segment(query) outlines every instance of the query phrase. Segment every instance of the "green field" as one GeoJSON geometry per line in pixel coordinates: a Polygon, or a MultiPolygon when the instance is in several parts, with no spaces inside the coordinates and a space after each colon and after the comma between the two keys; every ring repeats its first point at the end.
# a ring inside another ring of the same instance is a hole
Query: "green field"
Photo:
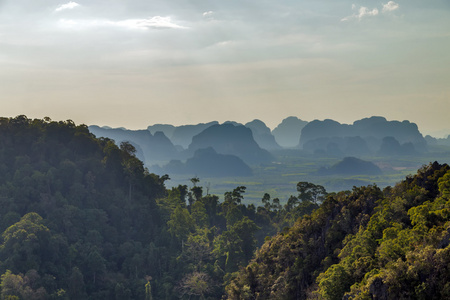
{"type": "MultiPolygon", "coordinates": [[[[342,158],[332,157],[323,157],[305,153],[298,150],[290,150],[274,153],[276,160],[269,164],[253,166],[253,177],[200,178],[199,185],[204,188],[204,192],[217,195],[222,198],[224,193],[232,190],[238,186],[247,186],[244,203],[261,204],[261,199],[265,192],[270,194],[272,198],[279,198],[282,203],[286,202],[290,195],[297,195],[296,184],[301,181],[306,181],[324,186],[328,192],[333,192],[351,189],[356,186],[375,184],[383,188],[390,185],[394,185],[410,174],[415,174],[420,167],[431,162],[450,163],[450,149],[439,149],[439,151],[432,151],[424,154],[412,156],[382,157],[358,157],[364,160],[373,162],[381,168],[384,174],[373,176],[364,175],[342,176],[320,176],[316,173],[320,167],[329,167],[342,160],[342,158]]],[[[176,186],[180,184],[191,186],[190,178],[197,176],[175,175],[169,174],[172,179],[166,182],[168,187],[176,186]]]]}

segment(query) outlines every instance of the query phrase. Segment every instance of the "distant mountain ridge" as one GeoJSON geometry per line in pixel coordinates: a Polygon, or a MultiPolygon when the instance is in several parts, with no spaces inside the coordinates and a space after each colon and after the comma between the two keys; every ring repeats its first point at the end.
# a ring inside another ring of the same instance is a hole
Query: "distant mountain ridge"
{"type": "MultiPolygon", "coordinates": [[[[413,151],[409,150],[410,154],[416,150],[421,151],[426,151],[427,142],[419,131],[417,125],[408,121],[388,121],[383,117],[371,117],[355,121],[352,125],[346,124],[342,124],[336,121],[328,119],[321,121],[315,120],[307,124],[302,130],[299,147],[311,151],[323,151],[327,152],[331,149],[335,152],[339,150],[345,154],[344,150],[353,148],[348,143],[350,138],[360,137],[362,140],[354,140],[351,142],[358,142],[360,149],[367,148],[373,153],[380,151],[383,141],[386,137],[390,137],[395,140],[400,144],[410,144],[404,148],[413,147],[413,151]]],[[[397,154],[404,154],[400,149],[397,154]]]]}
{"type": "MultiPolygon", "coordinates": [[[[180,146],[184,149],[187,149],[192,141],[192,137],[200,133],[200,132],[213,125],[217,125],[220,123],[216,121],[210,121],[212,122],[188,125],[176,126],[169,124],[156,124],[148,126],[147,129],[153,134],[158,131],[162,131],[172,142],[176,146],[180,146]]],[[[231,124],[235,126],[242,125],[252,130],[253,137],[260,147],[270,151],[283,149],[277,142],[269,127],[261,120],[256,119],[245,124],[243,124],[233,121],[227,121],[222,124],[231,124]]],[[[296,134],[299,138],[300,134],[300,130],[299,129],[296,134]]],[[[298,145],[298,138],[296,143],[298,145]]]]}
{"type": "MultiPolygon", "coordinates": [[[[136,149],[136,154],[149,167],[156,164],[160,167],[169,165],[186,164],[188,159],[193,159],[198,164],[206,159],[193,158],[197,150],[211,147],[217,153],[209,154],[208,158],[224,159],[219,155],[233,155],[243,160],[246,164],[251,165],[273,162],[274,158],[270,152],[279,151],[286,149],[290,151],[303,151],[326,157],[358,157],[370,155],[393,156],[414,155],[427,151],[427,142],[433,145],[447,144],[449,139],[436,139],[428,136],[424,138],[420,132],[417,125],[408,121],[389,121],[385,118],[375,116],[358,120],[350,124],[342,124],[331,119],[317,120],[310,122],[292,116],[285,119],[271,131],[269,127],[262,121],[257,119],[243,124],[233,121],[228,121],[221,124],[215,121],[190,125],[175,126],[170,124],[156,124],[148,126],[146,130],[130,130],[123,128],[100,127],[95,125],[89,126],[90,131],[97,136],[112,138],[119,144],[123,141],[129,141],[136,149]]],[[[174,168],[182,171],[181,167],[174,168]]]]}
{"type": "Polygon", "coordinates": [[[131,130],[119,128],[114,129],[112,128],[104,128],[94,125],[92,125],[87,128],[97,137],[106,137],[114,140],[118,145],[122,142],[127,141],[131,143],[137,150],[138,157],[148,164],[157,163],[164,161],[168,161],[171,159],[177,158],[179,154],[172,142],[163,134],[165,133],[158,131],[153,136],[149,130],[131,130]]]}
{"type": "Polygon", "coordinates": [[[192,141],[192,137],[198,134],[207,128],[213,125],[220,124],[216,121],[211,121],[213,122],[194,124],[196,125],[187,125],[175,126],[168,124],[157,124],[146,127],[153,135],[157,131],[161,131],[171,140],[174,145],[180,145],[186,150],[192,141]]]}

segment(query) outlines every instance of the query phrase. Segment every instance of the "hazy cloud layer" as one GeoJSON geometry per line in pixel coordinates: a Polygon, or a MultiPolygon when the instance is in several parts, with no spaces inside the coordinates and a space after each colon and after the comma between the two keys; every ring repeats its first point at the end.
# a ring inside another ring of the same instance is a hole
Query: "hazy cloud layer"
{"type": "Polygon", "coordinates": [[[344,122],[375,114],[393,118],[414,120],[437,110],[430,122],[436,128],[446,122],[443,111],[449,111],[449,57],[450,3],[446,0],[433,0],[433,5],[417,0],[402,0],[382,2],[321,0],[317,1],[285,1],[253,0],[236,1],[208,0],[188,1],[102,0],[78,1],[38,0],[5,0],[0,3],[0,83],[0,93],[5,100],[2,106],[4,114],[13,116],[24,113],[34,117],[70,118],[81,122],[144,128],[151,123],[195,123],[214,119],[246,122],[255,118],[262,119],[272,126],[278,124],[284,117],[294,114],[307,120],[328,117],[344,122]],[[425,105],[426,101],[434,101],[435,107],[425,105]],[[123,118],[124,111],[133,118],[123,118]]]}

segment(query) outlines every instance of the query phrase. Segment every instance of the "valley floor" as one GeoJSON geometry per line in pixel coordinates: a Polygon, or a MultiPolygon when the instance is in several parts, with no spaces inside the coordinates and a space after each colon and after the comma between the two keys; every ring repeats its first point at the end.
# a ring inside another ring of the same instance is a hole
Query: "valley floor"
{"type": "MultiPolygon", "coordinates": [[[[341,161],[343,157],[328,157],[312,155],[296,150],[287,150],[274,153],[277,160],[270,164],[266,164],[252,167],[253,175],[252,177],[200,178],[200,184],[209,193],[221,196],[226,192],[242,185],[247,187],[244,203],[259,205],[264,194],[268,193],[274,198],[279,198],[281,203],[285,203],[291,195],[296,195],[296,184],[301,181],[307,181],[324,186],[328,192],[335,192],[345,190],[351,190],[353,186],[363,186],[371,184],[375,184],[381,188],[394,185],[409,175],[414,174],[422,166],[434,161],[441,163],[450,163],[450,149],[439,149],[439,151],[433,149],[428,153],[412,156],[382,157],[375,156],[369,157],[360,157],[361,159],[372,162],[382,170],[382,175],[318,175],[318,170],[322,167],[329,167],[341,161]]],[[[169,174],[171,179],[165,183],[169,188],[181,185],[191,185],[190,178],[197,176],[169,174]]]]}

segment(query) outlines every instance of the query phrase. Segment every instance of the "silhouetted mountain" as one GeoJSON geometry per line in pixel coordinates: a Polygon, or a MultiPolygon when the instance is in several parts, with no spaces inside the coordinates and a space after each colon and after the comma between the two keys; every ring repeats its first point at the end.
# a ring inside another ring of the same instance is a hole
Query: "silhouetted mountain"
{"type": "Polygon", "coordinates": [[[344,152],[348,155],[352,155],[356,156],[365,154],[370,153],[369,146],[368,148],[368,143],[364,139],[359,136],[355,136],[353,137],[349,137],[345,138],[345,145],[344,152]]]}
{"type": "Polygon", "coordinates": [[[106,137],[114,140],[119,146],[121,142],[126,141],[130,142],[137,150],[137,156],[144,161],[144,163],[148,165],[170,160],[178,157],[178,152],[170,140],[161,132],[157,132],[153,135],[147,130],[137,130],[113,129],[104,128],[94,125],[88,127],[89,129],[96,137],[106,137]]]}
{"type": "Polygon", "coordinates": [[[253,138],[252,131],[248,128],[244,126],[235,126],[231,124],[226,124],[218,125],[219,124],[209,127],[197,135],[192,138],[192,142],[188,149],[190,153],[203,148],[213,147],[218,153],[235,155],[239,157],[249,164],[255,164],[269,162],[273,159],[272,155],[266,150],[260,148],[253,138]]]}
{"type": "Polygon", "coordinates": [[[179,126],[175,128],[171,137],[171,141],[172,141],[174,145],[181,145],[185,150],[190,145],[192,141],[192,137],[198,134],[210,126],[218,124],[217,120],[212,122],[196,124],[197,125],[187,125],[179,126]]]}
{"type": "Polygon", "coordinates": [[[166,124],[153,124],[155,125],[148,126],[147,129],[148,130],[153,134],[154,134],[158,131],[163,132],[165,136],[171,139],[176,127],[174,125],[166,124]]]}
{"type": "Polygon", "coordinates": [[[244,126],[244,124],[236,122],[237,121],[226,121],[222,124],[230,124],[236,126],[244,126]]]}
{"type": "Polygon", "coordinates": [[[401,144],[406,144],[405,148],[412,149],[419,151],[426,151],[426,141],[418,129],[417,125],[408,121],[398,122],[400,121],[388,121],[382,117],[372,117],[356,121],[352,125],[342,124],[329,119],[322,121],[316,120],[309,123],[303,128],[300,140],[300,144],[304,149],[316,151],[318,150],[325,151],[329,143],[336,143],[336,138],[342,138],[347,139],[342,142],[337,143],[340,150],[346,155],[353,154],[347,152],[352,150],[355,143],[359,148],[358,154],[362,154],[361,152],[366,146],[369,151],[367,154],[378,152],[382,144],[383,138],[390,136],[394,138],[401,144]],[[365,145],[359,138],[355,139],[348,139],[349,138],[361,137],[365,142],[365,145]],[[408,144],[412,144],[413,148],[408,144]]]}
{"type": "Polygon", "coordinates": [[[426,143],[422,135],[419,131],[417,125],[406,120],[401,122],[397,121],[388,121],[383,117],[369,117],[371,118],[366,118],[353,122],[353,129],[354,131],[353,136],[361,136],[363,137],[370,136],[381,139],[387,136],[391,136],[398,140],[401,144],[410,142],[416,145],[421,145],[425,146],[426,143]]]}
{"type": "Polygon", "coordinates": [[[348,155],[355,155],[353,156],[366,155],[371,153],[368,146],[366,141],[357,135],[356,137],[324,137],[311,140],[305,143],[303,147],[304,150],[318,154],[321,154],[329,156],[335,156],[340,157],[348,155]]]}
{"type": "Polygon", "coordinates": [[[303,128],[308,122],[301,120],[296,117],[291,116],[283,120],[277,127],[272,130],[272,134],[279,145],[286,148],[298,146],[300,139],[301,132],[303,128]]]}
{"type": "Polygon", "coordinates": [[[252,121],[245,124],[246,127],[251,129],[255,140],[261,148],[268,150],[280,150],[281,146],[277,144],[274,137],[271,133],[270,129],[267,127],[265,123],[259,120],[256,119],[252,121]]]}
{"type": "Polygon", "coordinates": [[[155,155],[156,157],[160,157],[165,159],[170,158],[176,157],[178,154],[178,152],[176,148],[170,140],[170,139],[166,137],[164,133],[160,131],[158,131],[154,133],[153,138],[154,143],[148,146],[151,146],[149,150],[150,151],[149,155],[155,155]]]}
{"type": "Polygon", "coordinates": [[[438,139],[429,135],[427,135],[426,134],[425,139],[428,145],[437,145],[438,143],[438,139]]]}
{"type": "Polygon", "coordinates": [[[405,143],[402,145],[393,137],[389,136],[384,138],[383,137],[382,143],[378,152],[379,155],[387,156],[398,155],[411,155],[416,154],[415,148],[413,144],[411,142],[405,143]]]}
{"type": "Polygon", "coordinates": [[[362,160],[354,157],[346,157],[340,162],[334,165],[329,168],[322,168],[318,171],[319,175],[375,175],[379,175],[383,173],[380,168],[371,162],[362,160]]]}
{"type": "Polygon", "coordinates": [[[450,135],[445,138],[435,138],[429,135],[428,134],[425,138],[426,142],[427,140],[428,145],[437,145],[446,146],[450,146],[450,135]]]}
{"type": "Polygon", "coordinates": [[[269,134],[271,133],[270,130],[263,121],[256,119],[252,120],[254,121],[248,122],[244,125],[252,130],[253,134],[257,133],[258,134],[269,134]]]}
{"type": "Polygon", "coordinates": [[[341,124],[338,122],[330,119],[326,119],[322,121],[318,120],[310,121],[302,130],[300,140],[300,146],[302,146],[308,142],[313,140],[320,139],[336,137],[355,136],[352,132],[351,134],[349,129],[350,125],[345,124],[341,124]]]}
{"type": "Polygon", "coordinates": [[[158,168],[158,166],[153,166],[149,169],[152,171],[158,174],[166,174],[164,173],[171,174],[186,174],[187,172],[185,164],[180,160],[171,160],[169,163],[163,166],[158,168]]]}
{"type": "Polygon", "coordinates": [[[188,174],[193,176],[208,177],[217,177],[240,176],[252,176],[252,169],[241,159],[234,155],[219,154],[211,147],[208,148],[196,150],[193,157],[188,159],[185,164],[178,160],[171,161],[161,169],[163,173],[177,174],[188,174]]]}

